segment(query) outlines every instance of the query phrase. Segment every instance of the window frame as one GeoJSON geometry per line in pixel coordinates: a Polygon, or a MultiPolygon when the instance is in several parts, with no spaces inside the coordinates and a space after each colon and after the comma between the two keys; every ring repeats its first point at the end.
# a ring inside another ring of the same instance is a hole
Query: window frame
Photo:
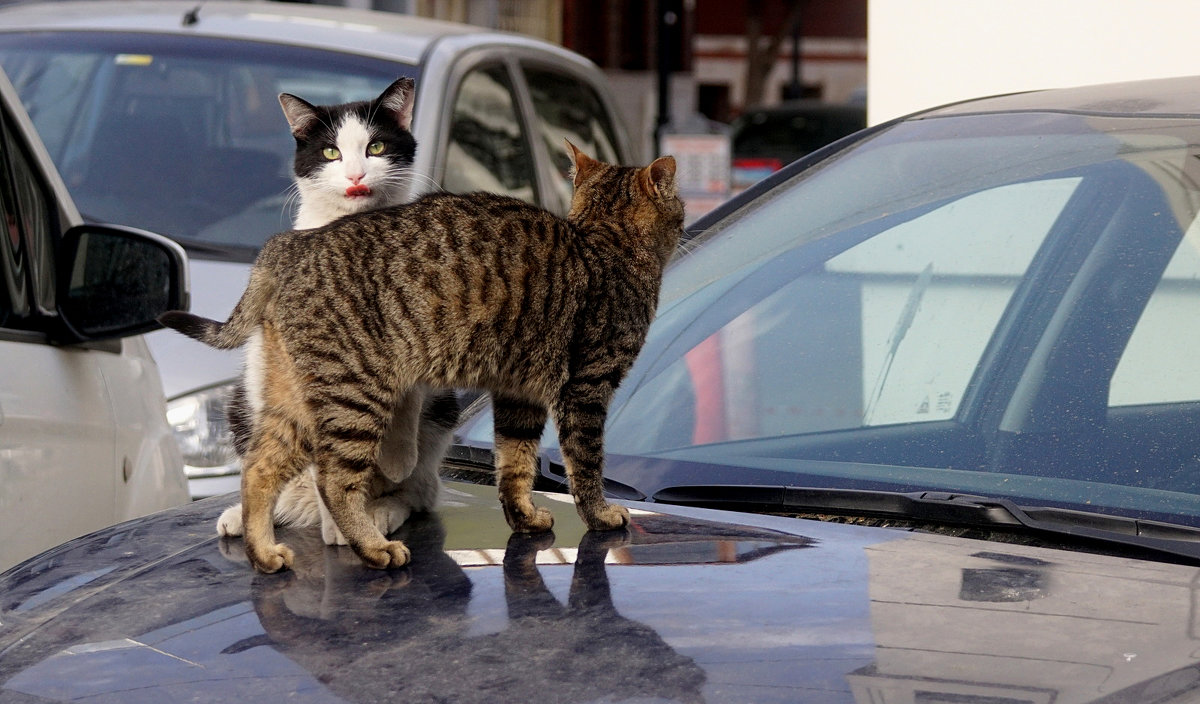
{"type": "MultiPolygon", "coordinates": [[[[466,78],[477,70],[483,70],[496,66],[502,69],[509,83],[516,118],[530,156],[532,167],[530,173],[534,205],[542,207],[547,203],[545,177],[541,172],[539,164],[544,155],[538,150],[538,146],[532,136],[527,96],[523,94],[525,86],[520,82],[512,60],[503,49],[485,47],[464,54],[455,61],[447,84],[454,87],[446,91],[439,125],[450,125],[466,78]]],[[[442,129],[438,137],[438,152],[433,174],[439,174],[438,185],[442,188],[448,172],[448,161],[451,139],[450,130],[442,129]]]]}
{"type": "MultiPolygon", "coordinates": [[[[583,73],[573,71],[572,67],[554,63],[546,56],[530,54],[507,57],[511,64],[510,72],[518,78],[517,90],[530,127],[529,133],[531,145],[535,156],[535,169],[540,171],[543,165],[550,169],[549,173],[541,174],[541,192],[544,204],[560,204],[563,216],[570,208],[570,197],[563,201],[562,192],[555,187],[554,180],[562,177],[553,167],[553,159],[540,135],[537,125],[541,119],[527,79],[526,70],[532,69],[555,73],[575,80],[592,92],[602,109],[619,163],[629,165],[632,156],[628,144],[623,142],[624,134],[619,116],[603,90],[583,73]]],[[[590,154],[594,159],[601,155],[590,154]]]]}

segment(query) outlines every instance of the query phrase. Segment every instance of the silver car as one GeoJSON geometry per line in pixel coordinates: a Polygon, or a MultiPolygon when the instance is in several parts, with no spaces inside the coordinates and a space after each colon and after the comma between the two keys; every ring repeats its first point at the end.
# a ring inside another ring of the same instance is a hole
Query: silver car
{"type": "Polygon", "coordinates": [[[0,70],[0,252],[0,468],[0,570],[63,541],[99,528],[189,501],[180,456],[165,420],[161,384],[141,332],[158,326],[153,319],[164,310],[187,306],[186,257],[177,244],[165,238],[127,228],[83,223],[11,86],[0,70]]]}
{"type": "MultiPolygon", "coordinates": [[[[571,194],[564,137],[599,159],[624,163],[641,161],[618,117],[602,73],[587,60],[560,47],[523,36],[388,13],[270,3],[68,2],[24,5],[0,10],[0,58],[86,219],[127,224],[171,235],[186,248],[191,259],[193,312],[223,320],[244,288],[251,260],[266,237],[289,227],[292,139],[276,98],[281,91],[326,104],[373,98],[400,75],[417,79],[413,131],[417,141],[415,190],[490,191],[510,194],[564,213],[571,194]]],[[[224,402],[239,371],[239,355],[209,349],[164,330],[148,337],[170,403],[168,413],[186,461],[192,495],[198,498],[237,489],[239,469],[225,422],[224,402]]]]}

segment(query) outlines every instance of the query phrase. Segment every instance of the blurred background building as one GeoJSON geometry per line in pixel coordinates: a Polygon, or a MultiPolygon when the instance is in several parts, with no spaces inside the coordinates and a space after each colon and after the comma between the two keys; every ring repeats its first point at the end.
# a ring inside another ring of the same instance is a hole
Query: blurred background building
{"type": "Polygon", "coordinates": [[[317,0],[325,3],[391,11],[462,22],[530,35],[561,44],[590,58],[606,72],[621,103],[621,110],[633,133],[644,139],[647,152],[653,152],[655,134],[664,122],[684,131],[703,129],[698,120],[731,123],[749,108],[776,105],[785,100],[802,98],[831,103],[865,103],[867,78],[867,0],[317,0]]]}

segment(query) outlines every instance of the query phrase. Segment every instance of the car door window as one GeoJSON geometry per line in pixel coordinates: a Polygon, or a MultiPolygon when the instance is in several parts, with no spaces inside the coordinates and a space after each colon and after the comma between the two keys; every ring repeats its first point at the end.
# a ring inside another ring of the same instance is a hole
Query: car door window
{"type": "Polygon", "coordinates": [[[680,446],[952,419],[956,414],[966,389],[1017,285],[1081,180],[1073,177],[1018,183],[976,192],[884,229],[838,253],[816,268],[791,263],[786,253],[762,265],[752,278],[754,290],[730,290],[694,321],[690,332],[699,343],[640,385],[624,408],[639,408],[637,423],[625,423],[617,416],[609,433],[630,453],[652,452],[680,446]],[[670,437],[666,427],[685,428],[690,437],[670,437]],[[648,425],[644,419],[658,415],[667,420],[661,428],[648,425]],[[677,422],[690,415],[691,424],[677,422]]]}
{"type": "Polygon", "coordinates": [[[570,173],[572,161],[564,140],[569,140],[591,157],[610,163],[620,163],[621,159],[617,151],[615,132],[611,117],[593,88],[578,77],[539,66],[524,66],[523,70],[535,111],[535,131],[548,152],[557,172],[552,182],[558,201],[557,207],[564,213],[569,209],[573,188],[570,173]]]}
{"type": "Polygon", "coordinates": [[[16,321],[28,315],[30,309],[28,292],[25,280],[27,267],[25,263],[25,255],[15,203],[15,195],[12,190],[7,164],[8,144],[8,129],[4,120],[0,118],[0,124],[3,128],[5,149],[0,154],[0,213],[4,226],[4,235],[0,242],[0,273],[3,285],[0,289],[0,324],[6,327],[14,325],[16,321]]]}
{"type": "Polygon", "coordinates": [[[13,177],[13,189],[18,213],[19,229],[22,233],[30,272],[34,286],[34,303],[42,312],[51,313],[55,310],[54,265],[53,234],[56,229],[43,185],[39,176],[32,167],[29,157],[13,140],[10,131],[5,131],[5,147],[10,159],[9,167],[13,177]]]}
{"type": "Polygon", "coordinates": [[[5,232],[0,245],[0,268],[3,274],[3,290],[0,296],[0,324],[12,328],[26,328],[38,302],[43,308],[53,305],[52,252],[50,225],[46,218],[46,199],[36,175],[32,173],[26,155],[14,139],[9,118],[0,114],[0,143],[4,147],[0,152],[0,216],[3,220],[5,232]],[[30,280],[42,282],[31,290],[30,280]]]}
{"type": "Polygon", "coordinates": [[[442,186],[445,190],[455,193],[486,191],[509,195],[533,203],[537,202],[532,160],[527,133],[520,119],[515,96],[505,66],[497,64],[474,69],[466,75],[459,86],[452,113],[442,186]]]}

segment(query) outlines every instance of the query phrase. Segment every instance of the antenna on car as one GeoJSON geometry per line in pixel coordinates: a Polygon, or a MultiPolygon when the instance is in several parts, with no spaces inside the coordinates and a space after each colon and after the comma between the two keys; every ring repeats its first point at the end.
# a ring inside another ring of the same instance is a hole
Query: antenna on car
{"type": "Polygon", "coordinates": [[[201,8],[199,4],[184,14],[182,20],[182,25],[185,27],[191,26],[197,24],[199,20],[199,12],[201,8]]]}

